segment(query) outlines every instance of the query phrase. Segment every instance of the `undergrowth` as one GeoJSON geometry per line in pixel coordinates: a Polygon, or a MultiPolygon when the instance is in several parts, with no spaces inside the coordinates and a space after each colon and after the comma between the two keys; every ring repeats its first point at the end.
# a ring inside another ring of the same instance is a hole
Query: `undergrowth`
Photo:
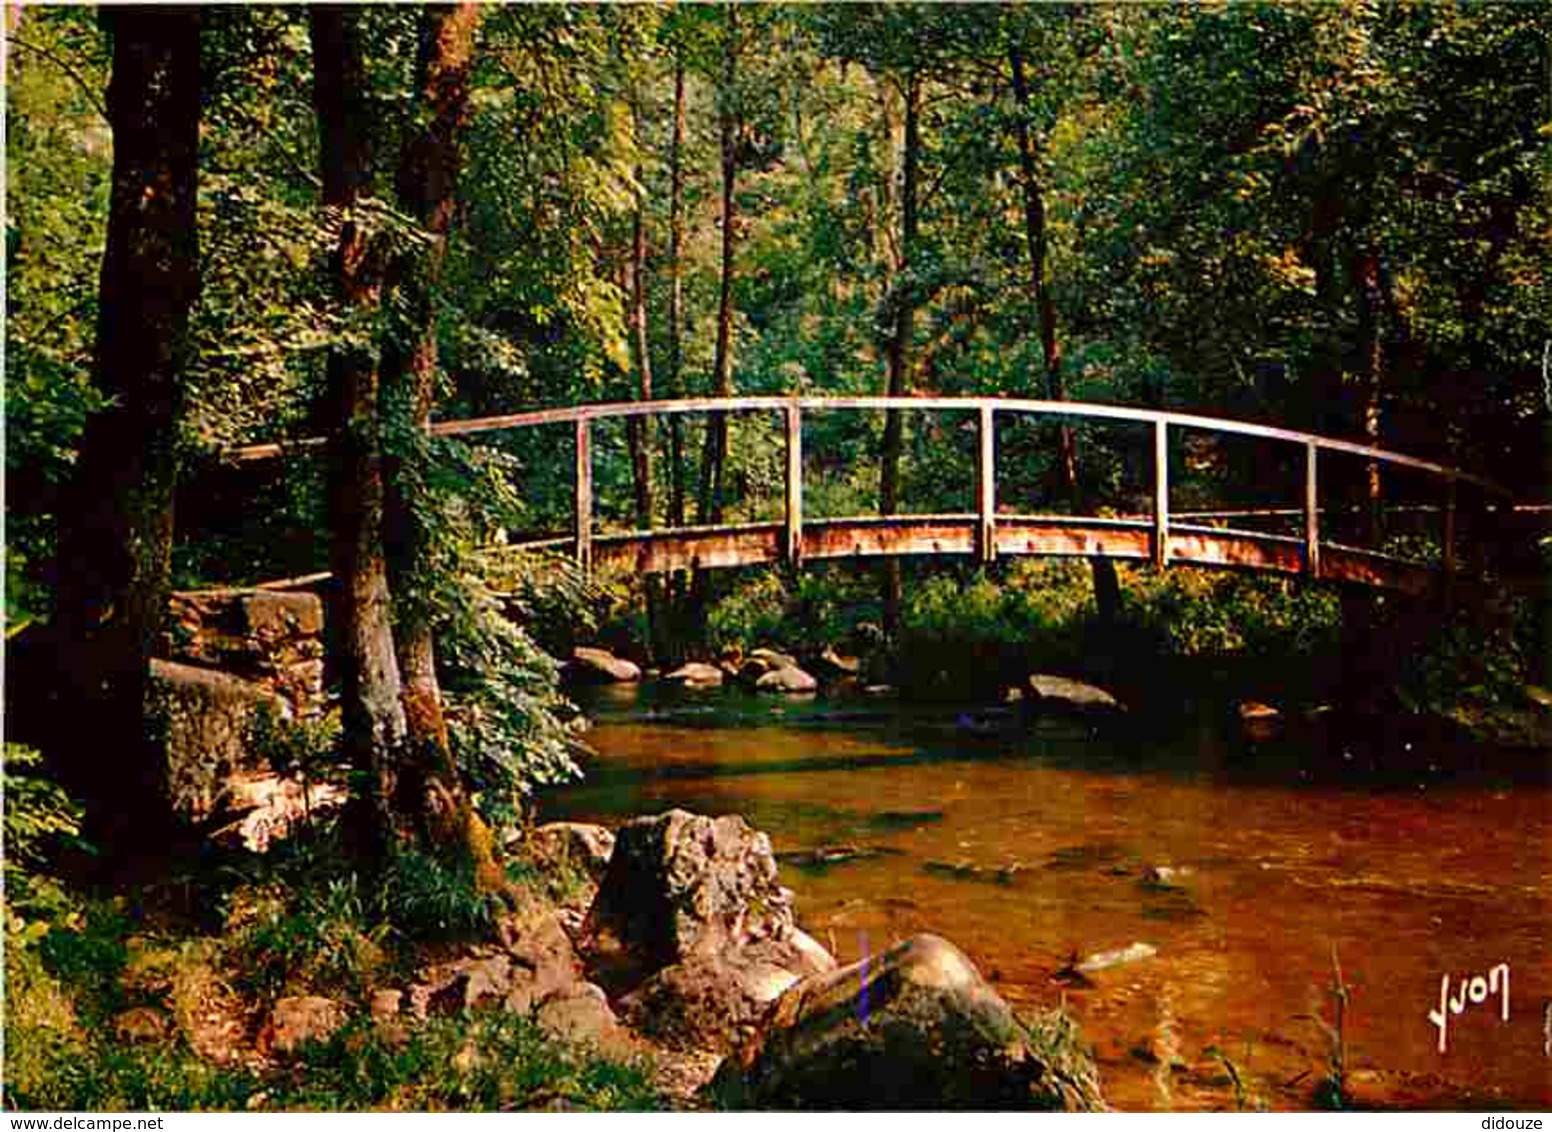
{"type": "Polygon", "coordinates": [[[641,1066],[611,1061],[545,1036],[529,1019],[493,1009],[379,1027],[368,1014],[372,992],[410,981],[429,941],[491,938],[493,911],[456,866],[405,853],[372,878],[361,875],[333,828],[314,826],[302,840],[280,844],[264,857],[218,857],[160,886],[100,897],[77,892],[50,872],[55,849],[76,836],[78,811],[48,780],[30,774],[36,758],[13,746],[6,767],[5,1056],[0,1104],[9,1111],[339,1109],[482,1110],[556,1107],[631,1111],[662,1107],[641,1066]],[[259,1034],[277,998],[290,995],[324,995],[345,1009],[347,1023],[326,1041],[306,1045],[291,1059],[263,1055],[259,1034]]]}

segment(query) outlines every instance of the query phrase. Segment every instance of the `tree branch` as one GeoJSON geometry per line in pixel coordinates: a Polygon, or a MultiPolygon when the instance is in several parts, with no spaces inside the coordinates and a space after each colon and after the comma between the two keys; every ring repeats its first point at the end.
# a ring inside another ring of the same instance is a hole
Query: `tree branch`
{"type": "Polygon", "coordinates": [[[23,39],[13,33],[7,36],[7,40],[14,46],[34,53],[52,62],[74,80],[91,106],[104,121],[108,121],[108,111],[105,103],[96,93],[95,89],[75,67],[52,51],[23,39]]]}

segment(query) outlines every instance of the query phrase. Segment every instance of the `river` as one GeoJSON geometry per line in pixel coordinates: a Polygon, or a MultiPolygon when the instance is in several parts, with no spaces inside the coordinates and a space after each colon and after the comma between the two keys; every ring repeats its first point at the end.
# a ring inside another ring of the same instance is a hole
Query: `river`
{"type": "Polygon", "coordinates": [[[1018,1010],[1066,1005],[1096,1050],[1105,1098],[1118,1110],[1309,1109],[1340,1048],[1347,1093],[1357,1103],[1423,1108],[1552,1107],[1552,837],[1552,797],[1544,773],[1499,775],[1482,755],[1464,775],[1421,752],[1406,771],[1377,772],[1361,749],[1307,737],[1252,747],[1218,711],[1185,728],[1144,721],[1016,720],[1000,714],[849,701],[774,702],[731,691],[688,693],[626,688],[587,695],[596,758],[585,782],[546,793],[540,817],[611,823],[677,806],[706,814],[740,814],[772,838],[802,926],[846,963],[923,930],[955,941],[1018,1010]],[[1131,948],[1127,962],[1081,971],[1082,959],[1131,948]],[[1337,1042],[1337,966],[1346,995],[1337,1042]],[[1445,1027],[1433,1020],[1447,976],[1445,1027]]]}

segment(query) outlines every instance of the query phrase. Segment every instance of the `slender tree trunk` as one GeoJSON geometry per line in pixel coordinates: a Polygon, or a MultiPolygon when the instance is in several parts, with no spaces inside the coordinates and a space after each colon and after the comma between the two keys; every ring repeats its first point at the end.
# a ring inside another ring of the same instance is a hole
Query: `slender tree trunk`
{"type": "MultiPolygon", "coordinates": [[[[653,382],[647,312],[647,252],[645,202],[638,200],[633,220],[629,286],[632,354],[638,377],[638,396],[641,401],[653,400],[653,382]]],[[[651,459],[653,441],[649,419],[642,417],[627,418],[627,432],[632,464],[636,524],[639,529],[651,529],[654,524],[654,495],[651,459]]],[[[643,580],[650,651],[655,659],[664,654],[665,644],[661,621],[662,613],[661,585],[658,578],[649,575],[643,580]]],[[[644,171],[637,169],[637,183],[644,183],[644,171]]]]}
{"type": "MultiPolygon", "coordinates": [[[[918,232],[918,192],[920,149],[920,83],[913,71],[906,79],[904,94],[904,138],[901,201],[902,222],[899,250],[899,271],[889,300],[894,304],[892,334],[886,346],[887,396],[900,397],[909,394],[917,285],[911,273],[918,232]]],[[[901,410],[887,410],[881,455],[880,514],[897,514],[900,500],[900,466],[904,445],[904,418],[901,410]]],[[[898,626],[902,602],[902,572],[899,560],[892,557],[885,565],[883,597],[885,631],[893,635],[898,626]]]]}
{"type": "Polygon", "coordinates": [[[56,636],[60,649],[59,676],[70,700],[59,714],[71,778],[88,800],[111,803],[93,815],[114,843],[167,820],[169,811],[157,746],[147,738],[145,720],[148,664],[156,645],[167,605],[182,377],[192,354],[188,323],[200,289],[196,205],[200,88],[198,7],[129,7],[105,9],[113,39],[113,66],[107,101],[113,140],[113,172],[96,344],[95,384],[110,401],[86,421],[75,470],[59,517],[56,636]]]}
{"type": "MultiPolygon", "coordinates": [[[[1034,147],[1025,116],[1028,106],[1028,93],[1021,50],[1016,41],[1010,44],[1009,55],[1016,109],[1016,129],[1024,189],[1026,234],[1029,251],[1032,290],[1039,313],[1042,349],[1049,399],[1057,401],[1067,400],[1057,328],[1056,312],[1050,285],[1049,249],[1044,205],[1034,147]]],[[[1120,588],[1115,566],[1108,558],[1096,555],[1090,561],[1097,613],[1102,624],[1113,624],[1119,612],[1120,588]]],[[[1073,504],[1086,514],[1088,509],[1079,479],[1076,440],[1072,428],[1065,422],[1058,427],[1058,457],[1062,485],[1073,504]]]]}
{"type": "Polygon", "coordinates": [[[1341,422],[1343,353],[1342,338],[1342,289],[1339,275],[1337,246],[1343,214],[1340,185],[1335,177],[1319,177],[1315,184],[1308,243],[1310,263],[1315,275],[1316,308],[1325,325],[1317,335],[1307,387],[1307,424],[1313,431],[1325,433],[1337,432],[1341,422]]]}
{"type": "MultiPolygon", "coordinates": [[[[669,157],[670,195],[668,347],[667,362],[667,387],[669,395],[676,398],[684,396],[683,368],[685,199],[684,152],[687,119],[684,58],[682,48],[676,50],[674,73],[674,103],[669,157]]],[[[686,525],[686,476],[683,420],[677,413],[667,420],[669,477],[668,519],[670,527],[681,528],[686,525]]],[[[684,649],[687,593],[686,574],[677,571],[671,580],[667,608],[670,644],[676,656],[684,649]]]]}
{"type": "MultiPolygon", "coordinates": [[[[714,362],[713,395],[727,398],[734,393],[732,370],[732,333],[737,219],[735,198],[738,136],[740,126],[736,66],[738,50],[738,4],[728,4],[725,9],[726,22],[719,118],[721,167],[721,217],[722,229],[720,287],[714,362]]],[[[723,492],[728,443],[727,421],[724,413],[712,413],[709,420],[702,471],[699,505],[699,521],[704,524],[721,523],[724,503],[723,492]]]]}
{"type": "MultiPolygon", "coordinates": [[[[1029,251],[1032,289],[1039,315],[1042,347],[1048,395],[1052,400],[1063,401],[1067,399],[1056,325],[1056,313],[1050,287],[1050,270],[1044,205],[1034,147],[1027,123],[1028,93],[1021,51],[1015,42],[1009,50],[1016,110],[1015,123],[1024,188],[1026,235],[1029,251]]],[[[1075,441],[1071,427],[1064,423],[1059,427],[1059,463],[1063,486],[1071,493],[1076,492],[1079,483],[1075,441]]]]}
{"type": "MultiPolygon", "coordinates": [[[[676,58],[674,76],[674,107],[669,159],[670,187],[670,216],[668,344],[668,363],[667,386],[669,394],[675,398],[684,396],[682,371],[683,355],[684,295],[683,272],[685,185],[683,163],[686,122],[685,68],[681,52],[676,58]]],[[[685,498],[686,494],[682,423],[678,414],[669,416],[670,483],[669,520],[671,526],[684,527],[686,520],[685,498]]]]}
{"type": "MultiPolygon", "coordinates": [[[[1380,276],[1380,256],[1371,248],[1366,248],[1353,256],[1351,274],[1358,298],[1359,382],[1358,394],[1359,424],[1364,440],[1373,446],[1379,444],[1381,421],[1381,400],[1384,365],[1383,316],[1384,300],[1380,276]]],[[[1366,463],[1365,486],[1367,533],[1371,546],[1377,546],[1382,534],[1382,488],[1379,461],[1371,460],[1366,463]]]]}
{"type": "MultiPolygon", "coordinates": [[[[379,361],[370,347],[341,347],[329,359],[329,384],[333,418],[330,440],[331,565],[337,587],[344,746],[357,768],[369,768],[372,778],[373,835],[384,849],[406,834],[394,811],[407,728],[390,616],[390,590],[382,539],[384,492],[378,401],[379,361]]],[[[320,127],[324,204],[342,213],[341,236],[334,263],[334,284],[342,307],[360,317],[380,305],[382,281],[378,253],[351,213],[358,201],[371,192],[371,117],[359,20],[364,9],[318,5],[310,10],[315,77],[314,95],[320,127]]]]}

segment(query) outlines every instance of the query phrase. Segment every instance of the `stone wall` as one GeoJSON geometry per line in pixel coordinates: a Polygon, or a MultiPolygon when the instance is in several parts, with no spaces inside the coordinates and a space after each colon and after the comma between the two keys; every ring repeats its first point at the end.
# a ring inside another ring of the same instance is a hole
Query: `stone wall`
{"type": "Polygon", "coordinates": [[[323,680],[323,605],[314,594],[228,589],[174,593],[162,649],[167,658],[153,661],[151,668],[151,709],[164,735],[167,788],[174,810],[200,821],[231,805],[232,784],[270,771],[251,741],[259,715],[267,711],[278,717],[306,718],[318,715],[325,707],[323,680]]]}
{"type": "Polygon", "coordinates": [[[323,604],[315,594],[243,589],[176,592],[171,599],[170,626],[164,640],[165,655],[172,661],[225,672],[275,693],[287,702],[297,718],[315,715],[323,708],[323,604]]]}

